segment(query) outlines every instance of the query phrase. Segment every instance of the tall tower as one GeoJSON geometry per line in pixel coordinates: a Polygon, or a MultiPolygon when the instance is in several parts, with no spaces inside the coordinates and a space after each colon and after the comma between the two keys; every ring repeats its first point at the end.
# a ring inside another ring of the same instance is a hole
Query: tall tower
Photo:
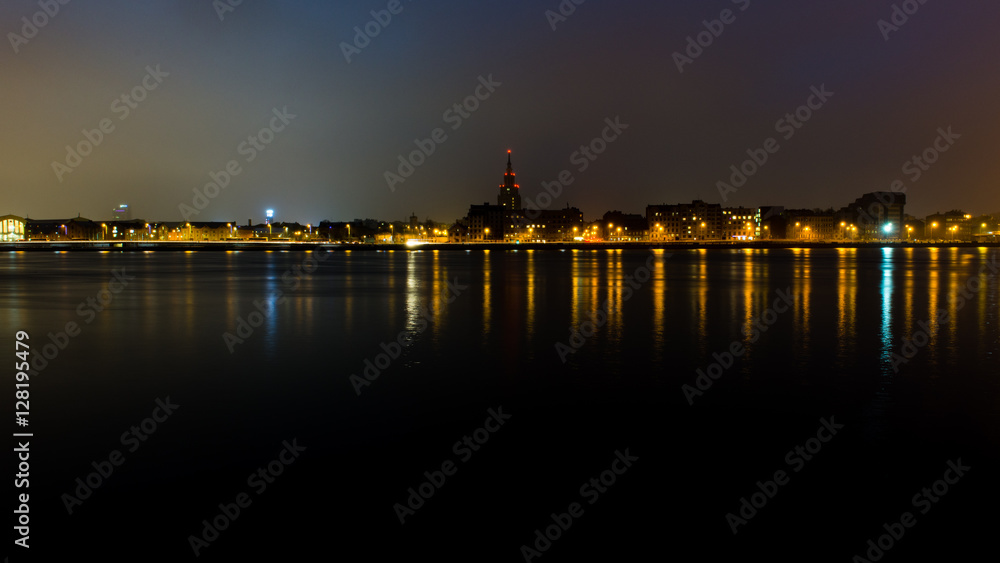
{"type": "Polygon", "coordinates": [[[508,149],[508,161],[505,175],[504,176],[504,184],[500,186],[500,192],[498,196],[498,205],[504,208],[505,214],[520,213],[522,208],[521,199],[519,192],[519,186],[515,182],[515,175],[512,169],[511,158],[511,151],[508,149]]]}

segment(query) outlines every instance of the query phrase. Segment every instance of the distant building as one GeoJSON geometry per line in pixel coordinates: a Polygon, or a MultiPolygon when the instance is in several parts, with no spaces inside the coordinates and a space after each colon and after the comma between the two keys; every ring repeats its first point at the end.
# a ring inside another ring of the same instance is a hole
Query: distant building
{"type": "Polygon", "coordinates": [[[813,241],[833,240],[836,234],[834,213],[832,209],[826,211],[801,209],[799,210],[789,210],[785,211],[786,224],[785,229],[785,238],[794,240],[813,241]]]}
{"type": "Polygon", "coordinates": [[[252,230],[252,227],[240,227],[234,222],[167,222],[156,225],[155,235],[159,240],[178,241],[223,241],[233,238],[245,238],[238,235],[238,231],[252,230]]]}
{"type": "MultiPolygon", "coordinates": [[[[482,205],[471,205],[466,219],[468,227],[468,239],[473,242],[492,242],[503,241],[508,231],[507,225],[514,225],[507,213],[505,208],[499,205],[492,205],[487,202],[482,205]]],[[[515,232],[516,227],[510,227],[510,232],[515,232]]]]}
{"type": "Polygon", "coordinates": [[[649,232],[647,219],[640,214],[627,214],[616,210],[607,212],[602,216],[600,231],[604,240],[609,241],[639,241],[648,240],[649,232]]]}
{"type": "Polygon", "coordinates": [[[723,239],[729,241],[751,241],[757,238],[756,216],[757,214],[757,209],[738,207],[740,208],[725,208],[722,210],[723,226],[723,239]]]}
{"type": "Polygon", "coordinates": [[[155,228],[142,220],[122,220],[120,221],[110,221],[106,223],[101,223],[101,238],[104,240],[148,240],[156,238],[154,234],[155,228]]]}
{"type": "Polygon", "coordinates": [[[646,220],[650,241],[702,240],[713,240],[723,239],[727,230],[728,219],[724,220],[721,204],[708,204],[701,200],[695,200],[688,204],[670,205],[666,204],[646,206],[646,220]]]}
{"type": "Polygon", "coordinates": [[[865,240],[905,239],[905,213],[906,193],[880,191],[865,194],[835,214],[836,231],[834,237],[842,239],[865,240]]]}
{"type": "Polygon", "coordinates": [[[757,208],[754,221],[756,230],[755,235],[757,239],[767,240],[774,239],[784,239],[786,236],[786,219],[783,206],[763,206],[757,208]]]}
{"type": "Polygon", "coordinates": [[[455,243],[465,243],[470,241],[469,236],[469,229],[467,225],[462,222],[457,222],[448,227],[447,231],[448,235],[448,242],[455,243]]]}
{"type": "Polygon", "coordinates": [[[511,151],[508,149],[508,161],[506,171],[504,177],[504,184],[500,185],[500,192],[497,199],[500,206],[504,208],[505,212],[509,214],[523,214],[522,202],[519,190],[519,186],[515,180],[515,175],[512,169],[511,158],[511,151]]]}
{"type": "Polygon", "coordinates": [[[582,237],[584,228],[583,213],[577,208],[568,206],[562,209],[539,211],[537,216],[528,227],[533,229],[537,240],[563,242],[572,241],[578,237],[582,237]]]}
{"type": "Polygon", "coordinates": [[[0,216],[0,242],[8,242],[25,240],[26,234],[25,219],[21,217],[12,215],[0,216]]]}
{"type": "Polygon", "coordinates": [[[101,236],[101,229],[100,225],[86,218],[79,217],[68,219],[53,219],[47,220],[25,219],[25,231],[27,240],[48,240],[52,241],[73,240],[99,240],[101,236]]]}
{"type": "Polygon", "coordinates": [[[127,203],[123,203],[117,207],[112,210],[112,221],[128,221],[132,220],[131,211],[127,203]]]}
{"type": "Polygon", "coordinates": [[[925,228],[926,238],[932,240],[961,241],[969,241],[973,240],[972,216],[956,209],[945,213],[938,213],[928,216],[925,221],[925,228]]]}

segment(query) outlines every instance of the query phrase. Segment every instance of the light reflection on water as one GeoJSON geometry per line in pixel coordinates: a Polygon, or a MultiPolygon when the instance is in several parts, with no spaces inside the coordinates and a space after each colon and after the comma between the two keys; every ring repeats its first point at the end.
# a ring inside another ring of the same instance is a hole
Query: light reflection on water
{"type": "Polygon", "coordinates": [[[302,275],[298,288],[290,289],[282,275],[310,257],[303,253],[166,253],[52,254],[10,253],[0,268],[5,281],[0,318],[10,326],[34,326],[43,335],[79,318],[75,311],[80,301],[100,290],[113,269],[124,267],[138,277],[81,336],[93,349],[77,353],[101,357],[103,346],[124,334],[140,345],[123,353],[137,363],[153,361],[142,346],[185,354],[228,353],[219,336],[258,308],[253,304],[281,289],[287,297],[249,338],[237,361],[275,363],[306,342],[339,354],[345,369],[354,370],[383,343],[406,331],[415,338],[407,357],[444,363],[480,361],[484,354],[507,357],[512,364],[532,359],[555,362],[558,368],[588,373],[607,363],[606,373],[654,372],[657,377],[685,377],[737,342],[747,350],[733,368],[745,377],[768,378],[777,368],[810,378],[870,373],[873,377],[894,375],[893,357],[909,339],[927,337],[901,373],[916,377],[946,377],[955,367],[976,365],[997,351],[997,276],[985,268],[995,249],[879,249],[698,250],[654,251],[649,280],[634,289],[628,281],[651,255],[641,250],[345,252],[334,252],[313,275],[302,275]],[[563,366],[554,350],[606,303],[605,320],[563,366]],[[791,288],[794,303],[755,343],[749,342],[754,324],[785,288],[791,288]],[[453,300],[448,283],[470,286],[453,300]],[[958,296],[972,286],[980,288],[962,303],[958,296]],[[949,317],[938,326],[937,310],[944,309],[949,317]],[[426,309],[434,319],[422,319],[426,309]]]}

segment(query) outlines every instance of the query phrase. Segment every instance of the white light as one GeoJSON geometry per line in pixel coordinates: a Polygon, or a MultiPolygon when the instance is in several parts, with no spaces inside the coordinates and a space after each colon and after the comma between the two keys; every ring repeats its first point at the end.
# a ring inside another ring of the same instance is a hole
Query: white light
{"type": "Polygon", "coordinates": [[[893,229],[893,227],[891,223],[889,223],[885,225],[883,229],[887,233],[891,232],[893,229]]]}

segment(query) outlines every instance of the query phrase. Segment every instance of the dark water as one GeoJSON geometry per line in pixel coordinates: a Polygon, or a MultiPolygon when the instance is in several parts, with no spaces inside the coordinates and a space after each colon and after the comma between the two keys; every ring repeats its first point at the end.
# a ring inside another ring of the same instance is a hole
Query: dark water
{"type": "MultiPolygon", "coordinates": [[[[31,482],[31,552],[35,557],[91,554],[110,561],[179,561],[196,557],[189,540],[243,492],[251,502],[197,557],[206,560],[351,560],[524,561],[521,550],[575,502],[584,512],[535,561],[727,560],[747,556],[772,561],[852,561],[908,510],[917,520],[885,553],[883,561],[976,560],[979,547],[992,553],[998,503],[1000,303],[993,249],[878,249],[874,250],[421,252],[8,254],[0,258],[0,315],[12,350],[16,330],[30,332],[33,356],[42,355],[49,333],[64,346],[30,378],[31,482]],[[734,535],[727,517],[780,470],[788,478],[734,535]],[[115,449],[122,453],[122,464],[68,514],[65,500],[115,449]],[[454,473],[401,524],[396,507],[446,462],[454,473]],[[178,407],[141,442],[121,438],[167,398],[178,407]],[[933,502],[914,499],[959,459],[970,469],[933,502]],[[276,459],[291,441],[304,448],[268,483],[247,477],[276,459]],[[806,459],[793,453],[831,420],[842,427],[806,459]],[[613,467],[624,470],[604,492],[580,487],[613,467]],[[492,408],[510,416],[494,432],[480,431],[492,408]],[[102,293],[116,269],[128,283],[117,294],[102,293]],[[456,443],[468,435],[485,440],[476,450],[456,443]],[[68,321],[80,325],[78,336],[62,337],[68,321]],[[631,467],[613,460],[628,449],[631,467]],[[244,337],[227,347],[225,332],[244,337]],[[698,381],[698,369],[718,376],[698,381]]],[[[24,560],[24,550],[11,547],[12,561],[24,560]]]]}

